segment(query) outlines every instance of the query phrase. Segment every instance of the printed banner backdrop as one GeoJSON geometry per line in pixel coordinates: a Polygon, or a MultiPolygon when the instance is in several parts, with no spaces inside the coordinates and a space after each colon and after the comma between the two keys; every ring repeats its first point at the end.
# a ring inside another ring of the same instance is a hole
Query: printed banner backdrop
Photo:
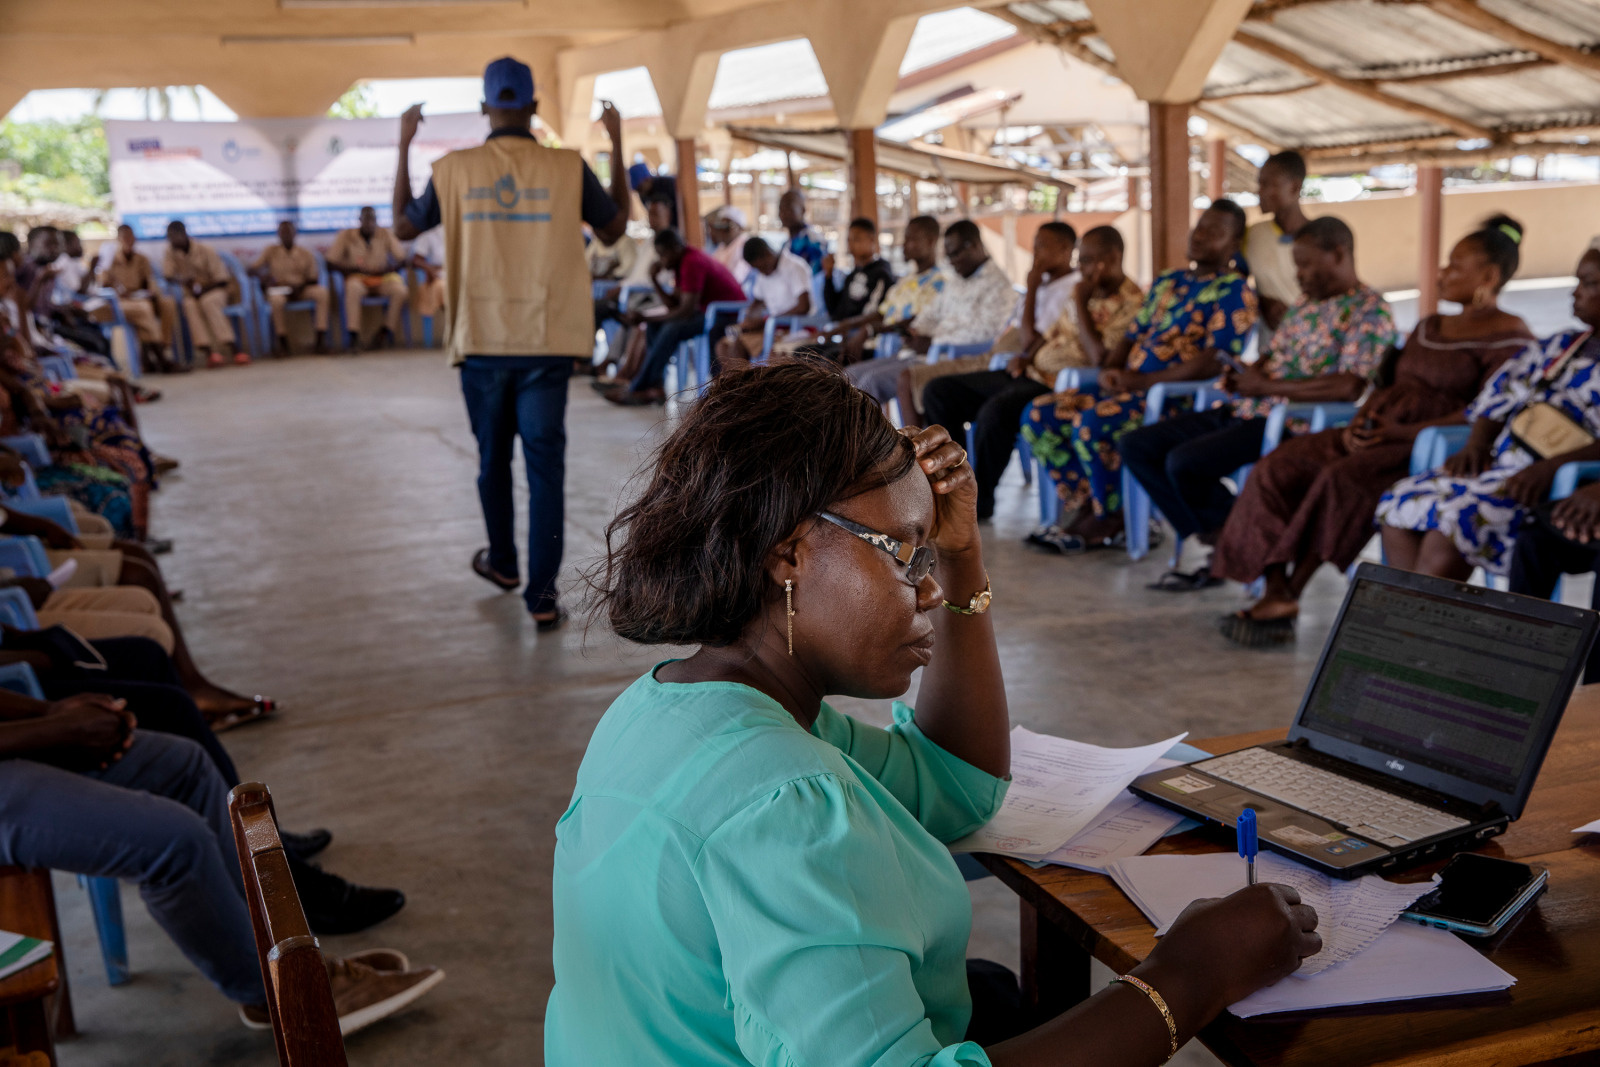
{"type": "MultiPolygon", "coordinates": [[[[374,206],[381,225],[389,226],[399,127],[398,119],[318,119],[239,120],[234,122],[106,121],[112,195],[119,221],[132,226],[139,240],[161,240],[170,220],[183,220],[192,236],[207,238],[270,237],[281,220],[290,219],[309,234],[354,227],[361,206],[374,206]]],[[[433,161],[449,151],[482,143],[489,126],[481,113],[426,116],[411,149],[409,162],[414,194],[423,191],[433,161]]]]}

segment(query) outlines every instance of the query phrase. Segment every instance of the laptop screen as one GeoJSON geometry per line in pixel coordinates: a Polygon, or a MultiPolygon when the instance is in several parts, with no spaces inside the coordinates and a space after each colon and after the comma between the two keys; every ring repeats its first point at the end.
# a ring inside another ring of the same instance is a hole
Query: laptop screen
{"type": "MultiPolygon", "coordinates": [[[[1580,612],[1573,611],[1571,622],[1553,621],[1471,600],[1431,594],[1418,589],[1358,578],[1324,655],[1322,669],[1300,715],[1299,725],[1398,759],[1380,762],[1398,774],[1408,761],[1505,794],[1515,794],[1530,762],[1542,760],[1553,716],[1558,718],[1569,695],[1574,658],[1587,650],[1588,635],[1580,612]]],[[[1492,597],[1510,607],[1513,597],[1492,597]]]]}

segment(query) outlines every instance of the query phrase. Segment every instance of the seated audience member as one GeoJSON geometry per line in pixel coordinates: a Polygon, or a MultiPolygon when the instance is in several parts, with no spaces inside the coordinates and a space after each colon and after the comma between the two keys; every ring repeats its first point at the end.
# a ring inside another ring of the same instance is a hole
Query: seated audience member
{"type": "Polygon", "coordinates": [[[753,237],[745,243],[743,255],[755,273],[751,291],[751,303],[740,319],[738,332],[717,340],[715,350],[721,366],[725,367],[748,361],[762,352],[767,318],[810,314],[812,295],[810,267],[803,260],[789,252],[776,252],[761,238],[753,237]]]}
{"type": "MultiPolygon", "coordinates": [[[[988,372],[991,361],[1003,355],[1009,360],[1030,357],[1043,342],[1044,334],[1066,314],[1079,276],[1071,266],[1077,242],[1077,232],[1065,222],[1049,222],[1040,227],[1034,239],[1033,256],[1023,296],[1002,332],[987,353],[927,363],[913,363],[902,371],[897,388],[903,424],[911,426],[923,425],[925,387],[934,379],[988,372]]],[[[983,497],[983,476],[980,470],[980,514],[983,497]]]]}
{"type": "MultiPolygon", "coordinates": [[[[1223,479],[1260,458],[1268,417],[1276,402],[1357,401],[1375,380],[1380,363],[1396,339],[1392,315],[1381,294],[1360,282],[1356,274],[1352,231],[1338,218],[1322,217],[1301,228],[1293,242],[1299,288],[1303,292],[1280,321],[1261,362],[1224,370],[1223,387],[1239,399],[1221,407],[1180,414],[1127,433],[1117,445],[1124,464],[1182,539],[1198,536],[1204,544],[1214,544],[1235,499],[1223,479]]],[[[1179,592],[1221,584],[1205,565],[1190,573],[1168,572],[1154,588],[1179,592]]]]}
{"type": "MultiPolygon", "coordinates": [[[[624,312],[619,318],[628,325],[646,324],[647,352],[637,372],[627,386],[614,386],[601,395],[613,403],[629,407],[665,401],[664,385],[665,368],[682,342],[698,337],[706,330],[705,317],[707,305],[716,302],[743,302],[746,296],[731,274],[706,252],[686,245],[675,229],[663,229],[655,234],[654,245],[658,261],[650,269],[651,280],[662,303],[669,309],[664,317],[646,321],[639,312],[624,312]],[[659,277],[660,270],[671,270],[675,277],[674,292],[670,294],[662,287],[659,277]]],[[[733,321],[734,312],[721,315],[711,328],[711,336],[733,321]]]]}
{"type": "MultiPolygon", "coordinates": [[[[217,989],[237,1005],[242,1022],[256,1030],[270,1027],[258,957],[227,807],[227,786],[203,747],[186,738],[135,728],[135,714],[125,701],[85,692],[46,703],[0,689],[0,859],[0,863],[135,881],[152,918],[217,989]]],[[[336,1006],[347,1032],[400,1010],[443,979],[435,968],[411,969],[402,953],[372,950],[346,958],[326,957],[336,1006]]]]}
{"type": "Polygon", "coordinates": [[[1438,470],[1402,480],[1385,493],[1376,511],[1387,560],[1393,566],[1465,582],[1476,565],[1493,574],[1507,574],[1518,532],[1547,497],[1557,471],[1563,464],[1600,458],[1600,354],[1600,260],[1600,251],[1590,250],[1579,261],[1572,313],[1588,328],[1562,331],[1506,362],[1465,412],[1473,427],[1468,443],[1438,470]],[[1582,429],[1569,440],[1544,436],[1525,425],[1518,433],[1518,420],[1543,419],[1547,425],[1582,429]]]}
{"type": "Polygon", "coordinates": [[[1289,974],[1321,947],[1314,912],[1283,886],[1257,885],[1191,906],[1131,975],[1035,1029],[1007,969],[967,958],[972,900],[946,844],[988,821],[1004,800],[1010,759],[1004,679],[983,593],[988,588],[971,471],[961,448],[936,426],[908,439],[830,365],[795,360],[721,375],[660,448],[648,486],[607,529],[611,553],[595,577],[602,607],[618,635],[643,645],[700,646],[692,655],[647,671],[610,706],[592,736],[558,838],[553,868],[554,987],[545,1012],[544,1062],[551,1067],[603,1064],[790,1065],[1158,1064],[1236,998],[1289,974]],[[887,730],[848,717],[827,703],[829,693],[884,700],[902,694],[922,667],[918,708],[897,702],[887,730]],[[1168,1005],[1170,1022],[1153,1006],[1147,985],[1168,1005]]]}
{"type": "Polygon", "coordinates": [[[1188,254],[1193,267],[1168,270],[1157,277],[1134,320],[1113,351],[1106,353],[1097,393],[1072,391],[1037,398],[1023,415],[1022,432],[1056,486],[1064,507],[1059,527],[1030,537],[1030,542],[1067,555],[1118,543],[1123,532],[1121,461],[1115,442],[1143,421],[1147,389],[1158,383],[1211,378],[1220,370],[1219,356],[1238,357],[1256,321],[1255,295],[1234,265],[1245,223],[1243,211],[1230,200],[1218,200],[1203,213],[1188,240],[1188,254]]]}
{"type": "Polygon", "coordinates": [[[942,425],[959,439],[964,439],[964,426],[972,422],[975,453],[971,458],[977,479],[979,519],[984,521],[993,515],[995,489],[1011,454],[1021,414],[1031,398],[1051,390],[1026,372],[1047,331],[1063,317],[1080,276],[1070,269],[1077,233],[1063,223],[1048,223],[1038,231],[1025,295],[1013,324],[985,355],[906,367],[900,378],[900,409],[906,425],[920,425],[923,420],[916,410],[920,398],[929,425],[942,425]],[[993,354],[1011,356],[1004,371],[987,369],[993,354]]]}
{"type": "MultiPolygon", "coordinates": [[[[839,359],[847,365],[859,362],[866,353],[868,344],[881,334],[905,335],[916,316],[926,309],[945,285],[945,271],[937,264],[941,229],[936,219],[927,215],[915,217],[908,221],[902,240],[902,256],[914,270],[895,283],[877,306],[865,308],[861,314],[834,323],[829,331],[842,335],[839,359]]],[[[906,351],[904,358],[910,358],[912,352],[906,351]]]]}
{"type": "Polygon", "coordinates": [[[779,198],[779,217],[780,223],[788,235],[780,251],[789,252],[806,261],[813,273],[819,273],[822,269],[823,257],[829,253],[821,238],[806,220],[807,205],[804,195],[800,190],[791,188],[779,198]]]}
{"type": "MultiPolygon", "coordinates": [[[[57,299],[61,294],[63,234],[56,226],[44,225],[31,228],[28,234],[27,255],[17,279],[26,293],[25,307],[30,310],[36,323],[64,345],[102,356],[109,356],[109,345],[98,324],[89,319],[76,304],[76,291],[72,292],[64,301],[57,299]]],[[[73,278],[77,280],[77,270],[72,270],[73,278]]]]}
{"type": "Polygon", "coordinates": [[[293,222],[284,219],[278,226],[278,242],[265,247],[249,269],[262,283],[269,306],[277,350],[284,355],[289,351],[286,304],[293,302],[312,301],[316,353],[326,353],[329,320],[330,292],[319,281],[320,270],[316,257],[311,250],[296,243],[296,228],[293,222]]]}
{"type": "Polygon", "coordinates": [[[677,183],[676,178],[668,174],[651,172],[649,164],[639,161],[628,168],[629,185],[637,194],[654,231],[659,232],[664,229],[679,229],[677,183]],[[660,204],[659,214],[651,211],[651,206],[660,204]]]}
{"type": "MultiPolygon", "coordinates": [[[[417,286],[416,307],[418,315],[425,318],[439,316],[444,308],[445,296],[445,269],[444,232],[442,226],[435,226],[417,236],[411,244],[410,266],[421,273],[417,286]]],[[[446,331],[436,324],[434,336],[442,338],[446,331]]],[[[629,267],[632,263],[631,240],[626,240],[629,247],[629,267]]]]}
{"type": "Polygon", "coordinates": [[[614,242],[608,245],[596,237],[590,239],[585,248],[585,257],[592,281],[621,281],[633,271],[638,255],[637,244],[625,233],[614,242]]]}
{"type": "Polygon", "coordinates": [[[1425,426],[1463,423],[1468,404],[1506,361],[1523,350],[1532,338],[1524,321],[1498,307],[1498,294],[1517,269],[1521,227],[1500,215],[1457,242],[1439,278],[1439,298],[1464,305],[1457,315],[1431,314],[1416,327],[1393,365],[1380,372],[1380,385],[1349,426],[1288,440],[1256,464],[1225,524],[1210,562],[1213,575],[1243,582],[1265,578],[1265,594],[1254,606],[1223,619],[1223,634],[1243,645],[1264,645],[1293,641],[1300,594],[1318,567],[1325,561],[1344,571],[1372,537],[1374,512],[1384,492],[1407,473],[1414,438],[1425,426]]]}
{"type": "Polygon", "coordinates": [[[115,290],[126,321],[134,328],[141,345],[142,363],[163,373],[177,370],[177,365],[169,353],[177,329],[177,304],[160,290],[150,260],[136,250],[135,234],[130,225],[118,226],[114,253],[98,278],[99,285],[115,290]]]}
{"type": "Polygon", "coordinates": [[[1258,172],[1258,194],[1261,211],[1269,216],[1248,228],[1242,248],[1258,293],[1263,333],[1269,337],[1301,293],[1293,250],[1295,239],[1308,220],[1300,206],[1300,198],[1307,170],[1305,161],[1299,153],[1291,150],[1269,156],[1258,172]]]}
{"type": "MultiPolygon", "coordinates": [[[[944,274],[944,286],[906,328],[905,359],[926,354],[933,344],[991,344],[999,336],[1017,306],[1018,298],[1003,270],[989,257],[977,225],[969,220],[957,220],[944,233],[944,250],[950,269],[944,274]]],[[[872,360],[851,365],[846,371],[853,382],[884,405],[896,398],[900,372],[904,369],[903,360],[872,360]]]]}
{"type": "Polygon", "coordinates": [[[852,268],[841,285],[834,284],[835,258],[832,253],[825,254],[822,263],[824,309],[834,323],[857,318],[870,309],[877,307],[896,281],[893,271],[880,254],[877,225],[871,218],[861,217],[851,221],[847,230],[847,249],[852,259],[852,268]]]}
{"type": "MultiPolygon", "coordinates": [[[[1531,517],[1520,525],[1511,553],[1509,588],[1511,592],[1547,599],[1552,598],[1562,574],[1585,574],[1600,570],[1600,483],[1589,483],[1562,501],[1540,506],[1531,517]]],[[[1600,641],[1590,652],[1583,681],[1586,686],[1600,683],[1600,641]]],[[[1591,596],[1591,606],[1600,611],[1600,577],[1596,578],[1591,596]]]]}
{"type": "Polygon", "coordinates": [[[56,269],[54,302],[58,305],[68,305],[80,300],[87,292],[94,279],[92,269],[85,262],[85,252],[79,235],[74,229],[63,229],[59,231],[62,251],[53,264],[56,269]]]}
{"type": "Polygon", "coordinates": [[[198,359],[203,357],[211,368],[221,366],[230,354],[240,366],[251,362],[247,352],[235,351],[234,328],[224,309],[238,300],[235,280],[221,258],[211,246],[191,239],[182,220],[174,220],[167,227],[167,247],[163,262],[163,275],[181,290],[181,306],[198,359]]]}
{"type": "Polygon", "coordinates": [[[407,259],[404,248],[391,230],[378,226],[376,212],[371,206],[361,208],[358,227],[339,231],[325,256],[328,266],[344,275],[344,322],[354,345],[359,343],[363,299],[370,295],[387,298],[383,328],[370,340],[369,349],[396,343],[409,294],[405,283],[397,272],[407,259]]]}
{"type": "Polygon", "coordinates": [[[719,208],[711,214],[709,225],[709,231],[716,246],[711,254],[732,273],[741,286],[745,285],[753,269],[743,256],[744,245],[749,239],[747,218],[742,209],[729,205],[719,208]]]}

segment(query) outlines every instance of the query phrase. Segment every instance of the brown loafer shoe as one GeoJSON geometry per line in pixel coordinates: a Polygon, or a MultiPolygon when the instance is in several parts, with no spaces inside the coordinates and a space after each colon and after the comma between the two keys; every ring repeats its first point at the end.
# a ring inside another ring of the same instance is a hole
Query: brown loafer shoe
{"type": "Polygon", "coordinates": [[[402,972],[381,972],[366,964],[352,959],[327,958],[326,964],[342,1034],[347,1036],[407,1007],[443,980],[444,972],[436,968],[428,967],[402,972]]]}

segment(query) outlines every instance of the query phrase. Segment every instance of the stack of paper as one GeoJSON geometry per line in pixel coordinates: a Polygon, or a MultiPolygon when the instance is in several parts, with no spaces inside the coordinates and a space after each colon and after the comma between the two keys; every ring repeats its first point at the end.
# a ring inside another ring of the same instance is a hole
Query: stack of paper
{"type": "MultiPolygon", "coordinates": [[[[1055,864],[1104,874],[1108,864],[1120,859],[1140,855],[1185,820],[1181,814],[1139,798],[1126,790],[1114,799],[1092,823],[1065,844],[1036,865],[1055,864]]],[[[1162,758],[1140,773],[1148,773],[1179,765],[1179,761],[1162,758]]]]}
{"type": "Polygon", "coordinates": [[[1600,820],[1597,820],[1576,828],[1571,832],[1578,833],[1600,833],[1600,820]]]}
{"type": "MultiPolygon", "coordinates": [[[[1317,910],[1324,950],[1306,960],[1297,974],[1230,1007],[1239,1018],[1268,1013],[1498,990],[1511,986],[1515,979],[1448,932],[1395,921],[1400,912],[1435,886],[1430,882],[1395,885],[1373,876],[1351,880],[1336,880],[1274,855],[1263,852],[1258,858],[1258,880],[1291,885],[1317,910]]],[[[1231,852],[1192,856],[1133,857],[1108,864],[1107,872],[1156,926],[1162,934],[1194,899],[1226,896],[1246,885],[1245,862],[1231,852]]]]}
{"type": "Polygon", "coordinates": [[[990,852],[1034,861],[1045,860],[1099,819],[1103,811],[1126,790],[1127,785],[1186,734],[1138,748],[1113,749],[1037,734],[1018,726],[1011,732],[1012,781],[1001,809],[988,824],[949,846],[953,852],[990,852]]]}
{"type": "Polygon", "coordinates": [[[51,942],[41,940],[5,931],[0,931],[0,980],[51,955],[53,950],[51,942]]]}

